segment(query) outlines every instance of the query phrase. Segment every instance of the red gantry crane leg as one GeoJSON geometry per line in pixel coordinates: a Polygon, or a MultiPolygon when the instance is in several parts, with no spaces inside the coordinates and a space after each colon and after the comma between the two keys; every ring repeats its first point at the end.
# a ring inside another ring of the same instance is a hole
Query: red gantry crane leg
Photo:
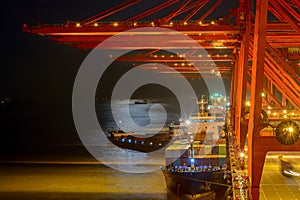
{"type": "Polygon", "coordinates": [[[248,129],[248,171],[250,179],[251,185],[252,199],[259,199],[259,188],[265,157],[265,152],[254,148],[253,146],[257,140],[259,140],[260,129],[260,125],[262,98],[261,94],[263,90],[264,70],[264,59],[266,38],[267,16],[268,0],[256,0],[256,13],[255,20],[254,39],[253,56],[252,75],[251,80],[250,103],[250,111],[248,129]]]}

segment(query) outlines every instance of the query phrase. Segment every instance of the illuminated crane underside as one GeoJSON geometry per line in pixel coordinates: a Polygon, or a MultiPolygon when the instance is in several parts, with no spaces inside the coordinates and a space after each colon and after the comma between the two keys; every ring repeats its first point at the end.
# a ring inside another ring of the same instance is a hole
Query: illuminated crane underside
{"type": "MultiPolygon", "coordinates": [[[[120,4],[85,19],[80,22],[70,22],[60,25],[42,25],[35,27],[24,26],[24,31],[44,36],[63,44],[67,44],[80,49],[91,49],[95,47],[101,42],[118,33],[131,29],[141,27],[163,27],[178,31],[185,34],[195,40],[208,51],[209,58],[200,57],[196,51],[191,51],[188,47],[182,55],[163,54],[157,49],[149,48],[148,52],[132,56],[128,55],[118,58],[110,57],[119,61],[131,61],[134,67],[140,63],[153,62],[166,64],[189,77],[198,77],[192,64],[197,62],[202,63],[203,69],[208,75],[215,76],[210,65],[213,60],[220,72],[218,75],[227,78],[231,78],[231,124],[241,147],[243,149],[248,132],[248,151],[249,161],[248,168],[252,184],[252,193],[253,199],[258,199],[259,184],[266,151],[275,150],[300,150],[300,144],[299,140],[295,145],[285,146],[280,145],[273,137],[264,137],[259,134],[262,127],[260,121],[262,108],[267,112],[271,120],[284,120],[284,115],[295,120],[299,118],[300,102],[300,2],[296,0],[256,0],[256,12],[251,8],[250,0],[238,0],[239,5],[236,9],[232,9],[218,19],[210,20],[206,18],[222,6],[223,0],[204,0],[200,1],[192,0],[167,0],[145,11],[126,19],[112,22],[102,20],[114,14],[133,7],[143,0],[127,0],[120,4]],[[166,14],[162,17],[145,22],[145,17],[153,16],[171,6],[175,7],[173,11],[166,14]],[[246,92],[248,88],[251,95],[249,108],[250,116],[246,115],[247,106],[246,101],[246,92]],[[186,63],[183,54],[189,55],[193,63],[186,63]],[[265,20],[268,12],[272,15],[273,19],[265,20]],[[256,174],[251,172],[255,166],[256,174]],[[248,127],[254,127],[254,129],[248,130],[248,127]]],[[[121,44],[114,47],[116,50],[121,49],[136,50],[130,46],[121,44]]],[[[138,37],[143,40],[147,40],[148,34],[144,33],[138,37]]],[[[155,70],[162,73],[167,73],[157,67],[144,70],[155,70]]],[[[131,35],[124,35],[124,42],[129,39],[131,35]]],[[[178,47],[168,46],[170,49],[178,47]]]]}

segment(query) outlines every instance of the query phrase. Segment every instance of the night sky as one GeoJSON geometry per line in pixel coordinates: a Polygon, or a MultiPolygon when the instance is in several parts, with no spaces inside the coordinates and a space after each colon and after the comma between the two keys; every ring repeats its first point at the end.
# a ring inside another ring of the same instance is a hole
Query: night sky
{"type": "MultiPolygon", "coordinates": [[[[22,27],[25,22],[30,26],[45,23],[53,24],[58,23],[63,23],[69,20],[74,21],[79,21],[124,1],[117,0],[111,1],[88,0],[84,1],[58,0],[29,0],[27,1],[11,1],[2,3],[1,20],[1,30],[2,40],[0,84],[0,98],[2,99],[7,96],[13,100],[12,105],[1,107],[0,112],[1,128],[0,133],[2,137],[0,141],[2,152],[7,152],[8,149],[18,149],[24,146],[29,146],[51,144],[81,144],[75,129],[72,117],[71,102],[72,90],[77,71],[89,51],[76,49],[66,45],[62,45],[43,37],[22,32],[22,27]]],[[[131,16],[134,12],[138,13],[152,6],[156,2],[162,2],[158,0],[154,1],[144,1],[134,9],[123,11],[107,19],[108,20],[126,19],[126,16],[131,16]]],[[[222,9],[220,9],[212,15],[221,15],[227,12],[230,7],[235,7],[236,1],[232,0],[223,4],[222,9]]],[[[155,17],[164,16],[163,12],[156,15],[155,17]]]]}

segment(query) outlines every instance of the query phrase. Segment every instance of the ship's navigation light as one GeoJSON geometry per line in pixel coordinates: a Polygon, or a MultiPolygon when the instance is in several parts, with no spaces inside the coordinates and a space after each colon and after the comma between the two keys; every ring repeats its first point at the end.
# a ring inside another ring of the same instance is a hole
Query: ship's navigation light
{"type": "Polygon", "coordinates": [[[128,139],[128,142],[131,143],[131,139],[128,139]]]}
{"type": "Polygon", "coordinates": [[[191,158],[190,162],[191,160],[191,163],[193,163],[195,162],[194,158],[191,158]]]}
{"type": "Polygon", "coordinates": [[[141,141],[142,146],[144,143],[144,141],[141,141]]]}
{"type": "Polygon", "coordinates": [[[124,142],[125,142],[125,139],[123,137],[121,141],[124,142]]]}

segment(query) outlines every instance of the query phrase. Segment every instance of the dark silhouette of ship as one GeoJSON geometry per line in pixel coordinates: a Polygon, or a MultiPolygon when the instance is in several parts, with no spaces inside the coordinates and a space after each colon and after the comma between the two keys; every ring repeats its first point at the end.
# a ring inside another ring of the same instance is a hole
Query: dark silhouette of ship
{"type": "Polygon", "coordinates": [[[229,185],[227,184],[230,177],[227,167],[227,148],[228,142],[222,135],[224,132],[223,128],[225,123],[225,114],[220,115],[222,109],[219,106],[217,109],[211,108],[211,115],[207,110],[206,106],[207,102],[203,97],[199,103],[200,111],[196,116],[190,117],[187,121],[180,124],[179,128],[174,130],[174,134],[177,131],[182,132],[185,138],[175,140],[166,149],[166,167],[162,168],[162,172],[165,178],[167,188],[178,196],[183,195],[195,195],[208,193],[214,191],[216,199],[223,199],[226,191],[229,185]]]}
{"type": "Polygon", "coordinates": [[[124,131],[120,129],[116,130],[112,129],[109,129],[107,135],[108,139],[114,144],[119,147],[123,148],[137,151],[147,153],[159,150],[169,144],[169,143],[172,139],[172,132],[170,128],[170,131],[161,132],[154,134],[138,134],[130,132],[124,132],[124,131]]]}

